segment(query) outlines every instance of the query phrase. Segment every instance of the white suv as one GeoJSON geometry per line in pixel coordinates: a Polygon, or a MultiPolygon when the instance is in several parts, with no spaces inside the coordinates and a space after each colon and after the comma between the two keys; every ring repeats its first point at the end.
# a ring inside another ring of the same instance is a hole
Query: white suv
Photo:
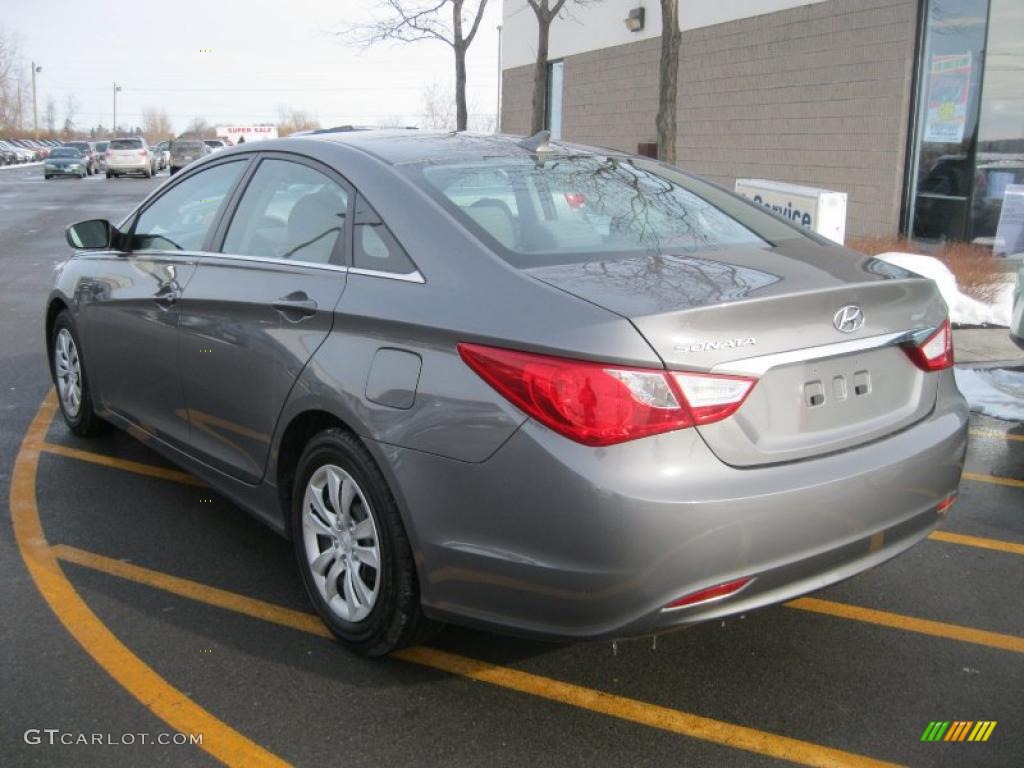
{"type": "Polygon", "coordinates": [[[145,138],[138,136],[126,138],[115,138],[110,141],[105,154],[107,179],[129,173],[141,173],[147,178],[152,177],[157,170],[158,156],[147,145],[145,138]]]}

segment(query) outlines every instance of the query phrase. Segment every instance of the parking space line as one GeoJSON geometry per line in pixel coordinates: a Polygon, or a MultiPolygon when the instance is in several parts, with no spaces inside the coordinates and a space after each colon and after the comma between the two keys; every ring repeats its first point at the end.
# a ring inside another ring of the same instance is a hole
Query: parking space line
{"type": "Polygon", "coordinates": [[[26,567],[41,595],[68,632],[102,669],[146,708],[178,732],[204,735],[200,748],[216,759],[230,766],[265,766],[269,768],[282,768],[289,764],[232,728],[196,703],[165,680],[124,645],[94,613],[67,578],[49,546],[38,513],[36,486],[39,458],[47,431],[56,413],[56,398],[51,390],[33,419],[16,456],[11,481],[9,500],[14,537],[26,567]]]}
{"type": "Polygon", "coordinates": [[[157,478],[207,488],[207,484],[189,473],[140,462],[112,457],[107,455],[47,442],[42,442],[38,449],[44,452],[75,459],[99,465],[157,478]]]}
{"type": "Polygon", "coordinates": [[[1018,488],[1024,488],[1024,480],[967,472],[963,472],[962,477],[963,479],[1018,488]]]}
{"type": "MultiPolygon", "coordinates": [[[[889,766],[893,764],[809,742],[693,714],[608,693],[423,646],[393,652],[392,657],[408,662],[537,697],[693,738],[809,766],[889,766]]],[[[50,551],[59,559],[199,602],[314,635],[330,638],[331,634],[315,614],[295,610],[65,545],[54,545],[50,551]]]]}
{"type": "Polygon", "coordinates": [[[905,631],[964,642],[1024,654],[1024,638],[990,631],[925,619],[858,606],[810,597],[804,597],[784,603],[786,607],[883,626],[905,631]]]}
{"type": "Polygon", "coordinates": [[[944,531],[934,531],[927,537],[930,539],[955,544],[987,549],[1015,554],[1024,555],[1024,544],[996,539],[978,537],[944,531]]]}
{"type": "Polygon", "coordinates": [[[1016,434],[1012,434],[996,430],[983,429],[979,428],[970,428],[969,435],[975,437],[997,439],[1012,441],[1024,441],[1024,435],[1016,434]]]}

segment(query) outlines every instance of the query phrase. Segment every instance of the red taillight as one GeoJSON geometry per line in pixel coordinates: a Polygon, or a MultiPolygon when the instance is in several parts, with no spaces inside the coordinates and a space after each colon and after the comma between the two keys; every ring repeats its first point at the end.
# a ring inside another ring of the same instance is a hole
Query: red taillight
{"type": "Polygon", "coordinates": [[[565,199],[571,209],[578,209],[584,206],[586,202],[586,196],[582,193],[577,193],[567,192],[563,194],[565,199]]]}
{"type": "Polygon", "coordinates": [[[946,512],[955,503],[957,496],[956,492],[945,498],[936,505],[936,512],[942,514],[946,512]]]}
{"type": "Polygon", "coordinates": [[[148,155],[148,151],[144,149],[142,149],[143,150],[140,150],[139,154],[144,157],[148,155]]]}
{"type": "Polygon", "coordinates": [[[603,446],[723,419],[737,410],[755,383],[753,379],[684,373],[671,373],[658,369],[632,368],[470,344],[459,344],[458,349],[463,360],[497,391],[532,417],[561,434],[585,445],[603,446]]]}
{"type": "Polygon", "coordinates": [[[748,577],[718,585],[683,596],[671,602],[662,608],[663,611],[685,607],[729,596],[738,592],[752,581],[754,577],[748,577]]]}
{"type": "Polygon", "coordinates": [[[904,347],[905,352],[918,367],[925,371],[937,371],[952,367],[954,363],[954,358],[951,326],[948,317],[937,330],[923,342],[919,344],[908,345],[904,347]]]}

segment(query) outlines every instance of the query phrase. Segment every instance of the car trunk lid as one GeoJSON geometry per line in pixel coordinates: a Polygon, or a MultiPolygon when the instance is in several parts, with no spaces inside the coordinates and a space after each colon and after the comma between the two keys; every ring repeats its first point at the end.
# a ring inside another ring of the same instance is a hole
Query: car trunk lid
{"type": "Polygon", "coordinates": [[[886,263],[837,248],[823,247],[808,243],[769,248],[746,248],[681,255],[655,255],[530,269],[532,276],[629,319],[670,369],[753,376],[759,380],[740,409],[728,419],[698,427],[702,437],[722,461],[739,467],[797,460],[854,447],[905,428],[928,415],[934,405],[938,378],[918,369],[899,346],[941,324],[947,310],[933,283],[886,263]],[[833,321],[845,307],[857,307],[863,314],[863,325],[843,333],[833,321]]]}

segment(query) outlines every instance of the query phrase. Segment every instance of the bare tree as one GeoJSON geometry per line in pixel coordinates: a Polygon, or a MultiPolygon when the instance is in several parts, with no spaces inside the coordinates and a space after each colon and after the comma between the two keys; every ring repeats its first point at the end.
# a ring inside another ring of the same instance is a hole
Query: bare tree
{"type": "Polygon", "coordinates": [[[662,16],[661,51],[659,75],[659,99],[656,119],[658,159],[675,165],[676,159],[677,107],[679,56],[681,37],[678,10],[678,0],[660,0],[662,16]]]}
{"type": "Polygon", "coordinates": [[[453,49],[455,61],[455,86],[456,130],[466,130],[468,119],[468,111],[466,99],[466,53],[476,34],[488,0],[384,0],[381,4],[386,11],[386,15],[381,20],[349,30],[347,34],[353,35],[367,45],[388,41],[413,42],[424,40],[435,40],[445,43],[453,49]],[[445,18],[446,6],[450,11],[450,19],[445,18]]]}
{"type": "Polygon", "coordinates": [[[0,127],[7,129],[15,127],[20,109],[19,78],[20,61],[18,41],[16,35],[0,27],[0,127]]]}
{"type": "Polygon", "coordinates": [[[78,103],[74,94],[68,94],[65,101],[64,114],[64,118],[63,133],[66,140],[73,136],[75,129],[75,120],[78,110],[78,103]]]}
{"type": "Polygon", "coordinates": [[[549,33],[551,24],[568,0],[527,0],[535,15],[538,25],[538,39],[534,72],[531,117],[531,134],[535,134],[544,128],[547,97],[549,33]]]}
{"type": "Polygon", "coordinates": [[[186,127],[184,134],[196,138],[204,139],[207,138],[216,138],[215,128],[208,123],[206,119],[200,116],[196,116],[186,127]]]}
{"type": "Polygon", "coordinates": [[[57,113],[56,102],[52,95],[47,98],[44,114],[44,123],[48,132],[53,135],[56,131],[57,113]]]}
{"type": "Polygon", "coordinates": [[[158,143],[165,139],[173,137],[173,127],[166,110],[151,106],[145,106],[142,111],[142,132],[150,144],[158,143]]]}
{"type": "Polygon", "coordinates": [[[319,121],[315,116],[308,112],[285,106],[278,106],[278,134],[283,137],[299,131],[315,130],[321,127],[319,121]]]}
{"type": "Polygon", "coordinates": [[[451,91],[435,82],[425,89],[422,96],[421,127],[428,129],[449,131],[454,129],[456,125],[455,115],[453,113],[453,101],[451,91]]]}

